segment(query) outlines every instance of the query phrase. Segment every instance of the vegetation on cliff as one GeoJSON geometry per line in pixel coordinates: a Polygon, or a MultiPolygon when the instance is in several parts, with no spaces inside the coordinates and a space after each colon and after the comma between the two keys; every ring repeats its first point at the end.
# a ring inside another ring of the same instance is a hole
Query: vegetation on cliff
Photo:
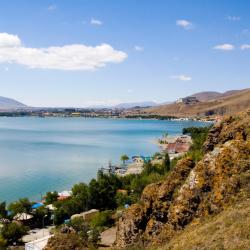
{"type": "MultiPolygon", "coordinates": [[[[140,202],[131,206],[123,215],[120,219],[118,226],[116,245],[119,248],[130,246],[139,242],[143,247],[164,244],[167,249],[184,249],[180,247],[171,248],[177,241],[181,241],[181,237],[185,240],[188,234],[194,238],[192,247],[195,249],[204,249],[202,245],[209,243],[209,237],[200,235],[196,236],[193,232],[202,233],[206,232],[204,223],[213,223],[208,225],[215,228],[225,215],[227,219],[231,210],[235,205],[240,204],[245,200],[250,198],[250,126],[249,128],[250,116],[249,112],[232,117],[228,117],[211,129],[203,146],[203,151],[201,159],[197,161],[196,155],[188,154],[179,160],[164,180],[147,186],[144,190],[141,197],[140,202]],[[205,238],[203,243],[199,243],[199,239],[194,237],[205,238]],[[208,222],[210,217],[211,221],[215,217],[215,222],[208,222]]],[[[235,226],[236,239],[241,240],[242,246],[249,244],[250,233],[246,230],[241,230],[241,220],[231,220],[231,231],[221,230],[221,232],[225,232],[225,236],[232,235],[232,231],[235,226]]],[[[215,238],[214,246],[220,246],[219,249],[227,249],[228,242],[221,239],[223,236],[215,238]]],[[[246,214],[246,209],[241,213],[246,214]]],[[[237,245],[237,241],[231,244],[237,245]]],[[[247,226],[247,219],[244,225],[247,226]]]]}

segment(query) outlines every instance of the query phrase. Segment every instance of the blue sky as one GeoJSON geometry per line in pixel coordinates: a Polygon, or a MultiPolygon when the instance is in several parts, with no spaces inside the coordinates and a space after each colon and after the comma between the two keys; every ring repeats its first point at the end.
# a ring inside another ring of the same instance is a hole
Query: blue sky
{"type": "Polygon", "coordinates": [[[208,90],[223,91],[250,87],[250,1],[240,0],[181,0],[146,0],[142,1],[128,0],[95,0],[53,1],[3,0],[0,4],[0,95],[14,98],[32,106],[73,106],[82,107],[97,104],[114,104],[122,102],[129,102],[154,100],[158,102],[172,101],[176,99],[196,92],[208,90]]]}

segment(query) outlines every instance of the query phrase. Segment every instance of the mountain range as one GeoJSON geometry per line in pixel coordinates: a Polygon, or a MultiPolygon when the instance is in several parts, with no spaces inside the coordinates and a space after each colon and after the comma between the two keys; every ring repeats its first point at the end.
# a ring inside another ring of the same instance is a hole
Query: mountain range
{"type": "MultiPolygon", "coordinates": [[[[152,101],[139,102],[127,103],[120,103],[120,104],[108,107],[90,107],[95,108],[126,109],[133,113],[133,108],[135,113],[139,111],[140,115],[142,113],[146,115],[172,116],[181,117],[206,116],[217,115],[232,114],[241,111],[245,111],[250,109],[250,87],[249,89],[237,90],[233,90],[227,91],[223,93],[212,91],[208,91],[196,93],[191,95],[186,98],[195,97],[198,101],[193,103],[175,102],[170,103],[168,102],[160,104],[152,101]]],[[[9,110],[31,109],[35,109],[13,99],[4,97],[0,97],[0,110],[4,111],[9,110]]]]}

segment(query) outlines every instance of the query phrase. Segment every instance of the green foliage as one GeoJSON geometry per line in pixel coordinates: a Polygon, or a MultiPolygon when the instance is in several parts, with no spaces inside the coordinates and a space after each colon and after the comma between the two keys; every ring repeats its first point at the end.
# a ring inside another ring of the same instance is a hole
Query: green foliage
{"type": "Polygon", "coordinates": [[[162,159],[162,154],[158,152],[156,152],[153,156],[152,158],[155,159],[162,159]]]}
{"type": "Polygon", "coordinates": [[[14,222],[8,224],[4,224],[4,225],[1,230],[1,235],[2,239],[6,241],[8,245],[11,244],[13,244],[15,242],[19,242],[22,237],[23,236],[27,233],[28,229],[28,228],[22,225],[18,224],[14,222]]]}
{"type": "Polygon", "coordinates": [[[57,202],[58,197],[58,193],[55,191],[53,192],[48,192],[46,193],[45,202],[47,204],[53,204],[56,200],[57,202]]]}
{"type": "Polygon", "coordinates": [[[124,165],[126,161],[129,160],[129,157],[125,154],[120,156],[122,157],[120,158],[123,163],[124,165]]]}
{"type": "Polygon", "coordinates": [[[0,236],[0,250],[6,250],[6,247],[8,243],[6,239],[5,240],[1,234],[0,236]]]}
{"type": "Polygon", "coordinates": [[[80,184],[75,184],[72,189],[72,193],[73,193],[72,199],[74,200],[75,206],[76,206],[78,211],[84,211],[88,209],[89,195],[89,190],[88,185],[87,185],[84,183],[78,183],[80,184]]]}
{"type": "Polygon", "coordinates": [[[211,126],[207,126],[209,127],[194,127],[184,128],[183,130],[183,134],[189,134],[192,138],[193,143],[190,150],[187,154],[189,156],[195,161],[200,161],[203,155],[202,146],[204,143],[207,137],[208,133],[211,128],[211,126]]]}
{"type": "Polygon", "coordinates": [[[97,248],[98,244],[99,243],[101,239],[99,230],[95,228],[94,227],[91,231],[90,229],[89,236],[88,240],[90,245],[89,244],[89,248],[97,248]]]}
{"type": "Polygon", "coordinates": [[[0,218],[6,218],[7,214],[6,206],[6,202],[2,202],[1,204],[0,202],[0,218]]]}
{"type": "Polygon", "coordinates": [[[63,223],[64,221],[65,220],[69,218],[69,216],[65,210],[61,207],[57,208],[54,212],[54,218],[53,220],[55,225],[59,225],[63,223]]]}
{"type": "Polygon", "coordinates": [[[129,204],[129,206],[132,202],[132,198],[127,194],[119,193],[117,193],[115,197],[116,201],[117,207],[124,207],[125,204],[129,204]]]}
{"type": "Polygon", "coordinates": [[[96,228],[101,229],[105,227],[109,227],[113,224],[112,213],[111,211],[107,210],[105,211],[103,211],[96,214],[91,221],[90,224],[92,228],[96,228]]]}
{"type": "Polygon", "coordinates": [[[117,206],[116,205],[115,197],[117,189],[121,188],[122,184],[120,178],[113,174],[105,174],[101,172],[98,172],[97,180],[93,179],[90,181],[89,186],[89,208],[95,208],[105,210],[109,209],[113,209],[117,206]]]}
{"type": "Polygon", "coordinates": [[[30,199],[24,198],[22,198],[15,202],[9,204],[8,209],[9,210],[12,212],[12,215],[16,215],[18,213],[27,213],[31,212],[31,208],[32,204],[29,200],[30,199]]]}
{"type": "Polygon", "coordinates": [[[43,206],[41,207],[40,207],[36,209],[32,212],[34,216],[34,220],[36,224],[36,226],[40,227],[45,226],[43,225],[50,221],[51,214],[50,213],[48,209],[44,206],[43,206]]]}
{"type": "Polygon", "coordinates": [[[55,235],[48,240],[48,243],[45,249],[56,250],[54,249],[67,250],[86,249],[86,247],[84,244],[84,243],[78,234],[72,232],[70,233],[55,233],[55,235]]]}
{"type": "Polygon", "coordinates": [[[79,217],[78,217],[76,218],[75,218],[71,220],[70,221],[69,226],[71,226],[81,238],[81,239],[84,243],[86,245],[88,241],[88,233],[89,229],[90,229],[88,224],[83,218],[79,217]]]}

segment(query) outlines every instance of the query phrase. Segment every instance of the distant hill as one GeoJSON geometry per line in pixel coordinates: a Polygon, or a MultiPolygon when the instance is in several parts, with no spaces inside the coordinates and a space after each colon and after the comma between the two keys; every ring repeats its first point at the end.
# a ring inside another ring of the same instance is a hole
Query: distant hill
{"type": "Polygon", "coordinates": [[[114,106],[114,108],[123,109],[127,109],[137,107],[145,108],[146,107],[153,107],[159,105],[155,102],[151,101],[146,101],[144,102],[125,103],[121,103],[117,105],[114,106]]]}
{"type": "Polygon", "coordinates": [[[28,107],[22,103],[19,102],[15,100],[10,98],[2,97],[0,95],[0,110],[10,110],[23,108],[28,107]]]}
{"type": "Polygon", "coordinates": [[[227,91],[223,93],[212,91],[208,91],[196,93],[191,95],[191,96],[196,97],[199,101],[204,102],[210,101],[214,100],[218,98],[229,96],[241,91],[242,90],[229,90],[231,91],[227,91]]]}
{"type": "Polygon", "coordinates": [[[185,116],[187,117],[198,116],[220,115],[231,114],[241,111],[244,111],[250,109],[250,89],[243,89],[245,90],[230,91],[217,95],[216,92],[206,92],[195,94],[197,98],[201,97],[201,100],[208,100],[206,101],[201,101],[194,104],[174,103],[166,105],[163,105],[147,109],[144,112],[152,114],[182,117],[185,116]],[[209,94],[203,94],[205,93],[211,93],[209,94]]]}

